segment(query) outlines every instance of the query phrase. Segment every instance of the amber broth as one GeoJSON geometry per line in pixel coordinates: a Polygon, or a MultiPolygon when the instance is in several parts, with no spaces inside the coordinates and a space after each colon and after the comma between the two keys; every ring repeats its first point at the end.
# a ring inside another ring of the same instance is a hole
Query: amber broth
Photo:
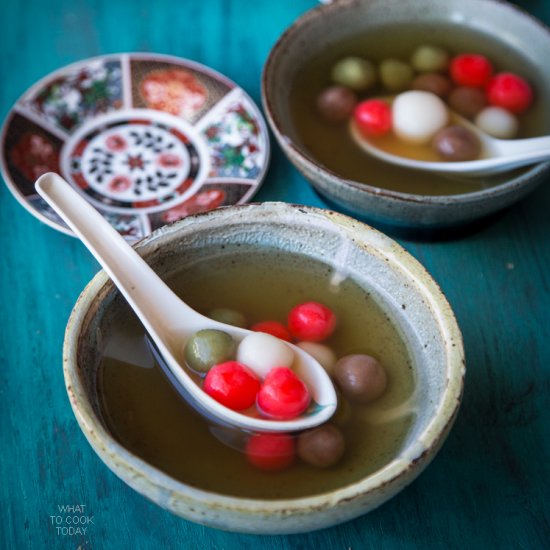
{"type": "Polygon", "coordinates": [[[275,473],[260,472],[248,464],[243,454],[221,443],[210,434],[207,422],[197,415],[174,391],[144,346],[144,332],[134,315],[127,309],[118,314],[109,335],[99,377],[103,416],[112,433],[126,447],[149,463],[177,479],[199,488],[235,496],[272,499],[297,497],[321,493],[352,483],[381,468],[399,452],[412,423],[411,415],[376,426],[366,420],[373,409],[389,409],[402,403],[414,392],[414,377],[410,358],[403,337],[371,296],[349,278],[336,286],[330,284],[331,272],[324,266],[310,260],[295,258],[291,267],[266,255],[242,255],[205,262],[178,273],[169,283],[193,308],[205,313],[216,307],[229,307],[243,311],[250,323],[268,319],[285,320],[287,313],[293,305],[306,300],[318,300],[333,308],[338,318],[338,328],[328,342],[339,356],[358,352],[371,354],[381,359],[389,374],[390,385],[383,397],[369,407],[348,411],[349,420],[341,423],[347,442],[346,454],[340,464],[327,469],[318,469],[298,461],[288,469],[275,473]]]}
{"type": "MultiPolygon", "coordinates": [[[[419,25],[408,24],[404,26],[391,26],[370,30],[367,35],[353,37],[336,45],[332,44],[298,71],[292,86],[290,96],[291,113],[297,136],[311,157],[341,177],[379,187],[401,192],[428,195],[447,195],[471,192],[496,185],[510,179],[510,174],[490,177],[469,181],[458,181],[451,178],[398,167],[373,158],[361,150],[353,141],[349,134],[346,123],[335,125],[324,121],[318,114],[315,107],[316,97],[322,89],[330,84],[330,69],[337,60],[348,55],[360,55],[376,63],[391,57],[407,61],[416,46],[429,43],[443,47],[452,53],[475,52],[486,55],[492,62],[497,72],[505,70],[517,72],[531,83],[535,91],[535,102],[528,112],[521,116],[519,138],[543,135],[550,130],[550,106],[541,100],[545,92],[539,76],[539,70],[508,44],[480,32],[454,25],[419,25]]],[[[425,151],[400,151],[393,151],[413,158],[423,158],[425,151]]],[[[380,88],[369,91],[368,96],[386,96],[387,92],[380,88]]],[[[423,160],[441,160],[429,156],[423,160]]]]}

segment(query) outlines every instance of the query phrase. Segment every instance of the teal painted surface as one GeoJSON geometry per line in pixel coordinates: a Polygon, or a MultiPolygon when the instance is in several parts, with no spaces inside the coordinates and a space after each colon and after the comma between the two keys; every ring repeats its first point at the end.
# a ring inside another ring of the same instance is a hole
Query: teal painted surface
{"type": "MultiPolygon", "coordinates": [[[[400,241],[424,264],[442,286],[455,311],[464,334],[468,366],[464,403],[451,435],[438,456],[421,477],[397,497],[370,514],[341,526],[311,534],[282,537],[242,536],[209,529],[172,516],[130,490],[101,463],[80,433],[66,397],[61,370],[61,350],[65,324],[79,292],[99,268],[79,242],[42,225],[17,204],[3,184],[0,188],[0,317],[0,549],[86,548],[113,549],[199,548],[204,549],[286,549],[533,548],[549,547],[550,532],[550,186],[549,182],[488,227],[465,239],[434,244],[400,241]],[[58,505],[85,504],[84,515],[94,516],[85,537],[58,536],[49,516],[58,515],[58,505]]],[[[17,97],[38,78],[63,65],[93,55],[128,50],[156,51],[191,58],[216,68],[236,81],[259,102],[259,74],[271,46],[288,23],[315,3],[311,0],[256,2],[220,0],[176,2],[158,1],[29,0],[4,3],[0,23],[0,117],[4,117],[17,97]]],[[[272,167],[257,200],[283,200],[326,207],[274,144],[272,167]]],[[[524,0],[520,5],[550,24],[550,4],[544,0],[524,0]]]]}

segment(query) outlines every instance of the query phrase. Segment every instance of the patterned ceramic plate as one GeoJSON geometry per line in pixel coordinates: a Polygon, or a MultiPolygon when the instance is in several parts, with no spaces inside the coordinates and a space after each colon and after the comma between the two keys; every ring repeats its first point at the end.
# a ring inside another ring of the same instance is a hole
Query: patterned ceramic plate
{"type": "Polygon", "coordinates": [[[257,190],[265,174],[269,158],[269,141],[265,123],[257,107],[243,90],[222,75],[202,65],[183,59],[153,54],[134,53],[98,57],[67,66],[45,77],[22,96],[10,112],[4,125],[1,140],[2,174],[14,196],[34,215],[52,227],[70,234],[70,230],[35,192],[34,181],[47,170],[60,173],[92,203],[123,236],[132,241],[142,238],[158,227],[194,213],[248,201],[257,190]]]}

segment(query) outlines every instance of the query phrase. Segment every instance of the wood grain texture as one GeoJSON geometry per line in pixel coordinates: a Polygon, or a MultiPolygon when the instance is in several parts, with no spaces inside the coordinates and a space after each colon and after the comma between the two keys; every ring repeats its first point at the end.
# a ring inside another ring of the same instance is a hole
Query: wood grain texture
{"type": "MultiPolygon", "coordinates": [[[[453,306],[464,335],[468,368],[464,404],[446,445],[427,471],[399,496],[372,513],[338,527],[310,534],[284,537],[243,536],[202,527],[170,515],[129,489],[102,464],[84,439],[71,412],[62,378],[61,353],[65,324],[76,298],[99,267],[80,243],[43,225],[17,204],[5,186],[0,186],[0,316],[0,549],[131,549],[182,548],[259,550],[465,548],[545,548],[550,540],[550,276],[550,181],[484,229],[468,237],[444,243],[400,242],[432,272],[453,306]],[[85,537],[58,536],[49,517],[58,513],[58,505],[83,504],[94,520],[85,537]]],[[[153,51],[191,58],[216,68],[240,84],[259,102],[259,75],[270,48],[287,25],[314,4],[313,0],[250,2],[243,0],[182,1],[28,0],[4,3],[0,23],[0,76],[0,117],[4,117],[19,95],[40,77],[65,64],[93,55],[123,51],[153,51]]],[[[273,143],[272,167],[257,200],[282,200],[326,207],[273,143]]],[[[550,24],[550,4],[544,0],[524,0],[520,5],[550,24]]]]}

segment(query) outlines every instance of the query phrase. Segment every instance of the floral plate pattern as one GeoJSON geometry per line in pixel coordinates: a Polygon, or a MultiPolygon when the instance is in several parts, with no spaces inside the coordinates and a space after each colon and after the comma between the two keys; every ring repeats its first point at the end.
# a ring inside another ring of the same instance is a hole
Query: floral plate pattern
{"type": "Polygon", "coordinates": [[[191,214],[248,201],[258,189],[265,175],[269,159],[269,140],[265,123],[257,107],[245,92],[221,74],[194,62],[169,56],[136,53],[111,55],[87,60],[65,67],[39,81],[18,100],[5,121],[0,141],[2,175],[17,200],[35,216],[56,229],[71,234],[70,230],[35,192],[33,183],[43,172],[54,171],[60,173],[129,241],[139,240],[156,228],[191,214]]]}

